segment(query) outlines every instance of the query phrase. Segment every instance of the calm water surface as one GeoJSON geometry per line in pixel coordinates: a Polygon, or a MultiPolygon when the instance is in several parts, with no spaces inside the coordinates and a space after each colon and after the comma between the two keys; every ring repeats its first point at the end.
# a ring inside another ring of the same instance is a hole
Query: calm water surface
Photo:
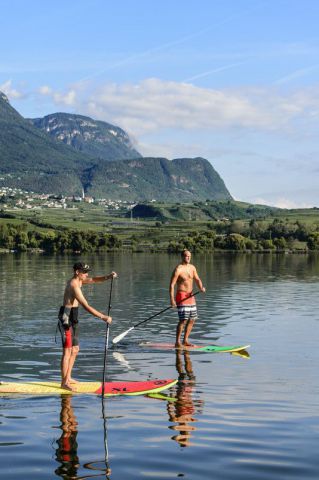
{"type": "MultiPolygon", "coordinates": [[[[138,345],[142,341],[173,341],[176,324],[176,312],[169,311],[131,332],[122,343],[108,351],[107,376],[108,380],[144,380],[150,378],[179,378],[179,383],[160,398],[128,397],[106,399],[103,419],[101,397],[83,395],[40,397],[14,396],[0,397],[0,472],[4,479],[96,478],[127,479],[230,479],[317,479],[319,467],[318,447],[319,441],[318,320],[319,302],[318,297],[319,257],[315,255],[221,255],[193,256],[208,293],[197,297],[200,317],[192,333],[192,341],[204,344],[250,344],[250,358],[227,354],[196,353],[176,355],[174,351],[156,351],[138,345]]],[[[2,255],[0,290],[2,302],[0,325],[0,381],[59,379],[60,344],[54,342],[56,318],[66,280],[71,276],[73,263],[80,258],[70,256],[2,255]]],[[[81,259],[91,264],[96,275],[116,270],[120,276],[113,287],[111,336],[115,336],[140,321],[168,306],[168,285],[170,273],[180,258],[166,255],[118,255],[85,256],[81,259]]],[[[81,311],[81,350],[73,373],[82,380],[100,380],[102,376],[105,324],[81,311]]],[[[88,300],[99,309],[107,311],[109,284],[84,287],[88,300]]]]}

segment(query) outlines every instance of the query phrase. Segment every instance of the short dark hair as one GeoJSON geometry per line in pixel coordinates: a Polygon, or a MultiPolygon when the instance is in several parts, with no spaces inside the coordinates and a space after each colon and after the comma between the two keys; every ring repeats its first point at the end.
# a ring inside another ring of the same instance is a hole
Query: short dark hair
{"type": "Polygon", "coordinates": [[[87,273],[90,269],[90,267],[89,265],[82,262],[78,262],[73,265],[73,270],[76,271],[78,270],[79,271],[83,273],[87,273]]]}
{"type": "Polygon", "coordinates": [[[186,252],[192,253],[187,249],[186,248],[182,250],[181,255],[183,258],[185,256],[186,252]]]}

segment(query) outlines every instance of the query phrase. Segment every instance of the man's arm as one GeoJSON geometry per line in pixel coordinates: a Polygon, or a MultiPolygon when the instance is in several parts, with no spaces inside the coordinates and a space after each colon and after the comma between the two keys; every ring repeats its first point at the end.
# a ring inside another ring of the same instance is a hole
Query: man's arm
{"type": "Polygon", "coordinates": [[[74,296],[81,306],[87,311],[94,316],[108,323],[112,323],[112,319],[111,317],[100,312],[91,306],[89,305],[82,292],[80,287],[74,287],[73,292],[74,296]]]}
{"type": "Polygon", "coordinates": [[[171,277],[170,285],[169,290],[170,298],[170,302],[172,307],[176,307],[176,304],[174,296],[174,291],[177,280],[179,275],[178,268],[179,267],[176,267],[171,277]]]}
{"type": "Polygon", "coordinates": [[[201,292],[205,293],[206,290],[205,287],[204,288],[201,280],[200,277],[199,277],[195,266],[194,268],[194,277],[193,277],[197,285],[201,292]]]}
{"type": "Polygon", "coordinates": [[[116,278],[117,277],[117,273],[112,271],[110,274],[102,276],[90,277],[82,281],[82,284],[86,284],[101,283],[112,278],[116,278]]]}

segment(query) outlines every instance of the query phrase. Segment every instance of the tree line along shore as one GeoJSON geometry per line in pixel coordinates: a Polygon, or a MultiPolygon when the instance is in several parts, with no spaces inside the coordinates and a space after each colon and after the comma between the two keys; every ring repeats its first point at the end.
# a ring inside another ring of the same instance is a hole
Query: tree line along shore
{"type": "Polygon", "coordinates": [[[166,222],[156,221],[145,221],[131,222],[126,219],[113,219],[104,224],[102,229],[98,224],[92,229],[90,223],[76,222],[71,226],[53,224],[37,219],[22,219],[9,214],[2,214],[0,218],[0,252],[16,252],[39,251],[47,253],[90,252],[108,251],[159,252],[176,253],[186,248],[194,252],[205,253],[216,251],[263,252],[292,252],[300,253],[319,250],[319,224],[314,221],[304,223],[294,218],[244,219],[203,222],[185,221],[166,222]]]}

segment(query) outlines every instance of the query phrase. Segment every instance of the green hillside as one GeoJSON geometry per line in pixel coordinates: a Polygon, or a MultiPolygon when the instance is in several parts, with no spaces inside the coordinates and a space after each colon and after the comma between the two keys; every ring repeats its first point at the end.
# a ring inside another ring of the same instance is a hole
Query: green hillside
{"type": "Polygon", "coordinates": [[[217,221],[222,220],[226,221],[235,220],[246,220],[265,217],[269,217],[282,214],[282,210],[272,207],[261,205],[253,205],[242,202],[238,202],[230,200],[222,201],[207,201],[194,202],[193,204],[171,203],[144,203],[135,205],[132,210],[126,215],[129,217],[153,220],[166,221],[190,221],[194,220],[199,221],[217,221]]]}
{"type": "Polygon", "coordinates": [[[140,159],[101,163],[86,171],[85,187],[88,193],[99,197],[106,196],[110,198],[136,202],[138,201],[165,200],[172,202],[188,202],[207,199],[224,200],[232,198],[223,181],[208,161],[202,158],[168,160],[164,158],[140,158],[140,159]]]}
{"type": "Polygon", "coordinates": [[[81,184],[76,171],[93,164],[91,159],[69,147],[52,140],[49,136],[33,126],[11,107],[5,95],[0,93],[0,170],[1,176],[0,185],[42,192],[59,192],[65,189],[66,183],[68,191],[73,193],[81,191],[81,184]]]}

